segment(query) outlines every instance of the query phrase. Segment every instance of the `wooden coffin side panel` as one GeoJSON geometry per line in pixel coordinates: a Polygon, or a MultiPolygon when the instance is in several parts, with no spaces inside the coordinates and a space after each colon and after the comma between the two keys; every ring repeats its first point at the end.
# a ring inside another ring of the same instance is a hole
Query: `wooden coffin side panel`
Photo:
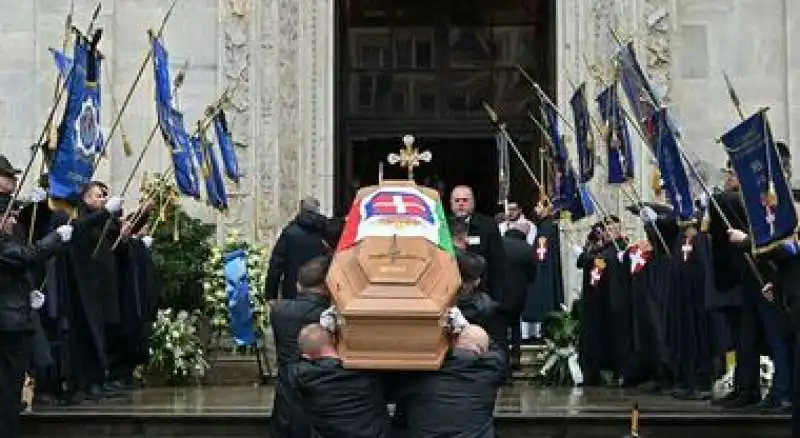
{"type": "Polygon", "coordinates": [[[414,317],[346,316],[339,345],[339,352],[345,367],[356,369],[391,370],[439,370],[448,348],[448,342],[438,317],[414,317]]]}

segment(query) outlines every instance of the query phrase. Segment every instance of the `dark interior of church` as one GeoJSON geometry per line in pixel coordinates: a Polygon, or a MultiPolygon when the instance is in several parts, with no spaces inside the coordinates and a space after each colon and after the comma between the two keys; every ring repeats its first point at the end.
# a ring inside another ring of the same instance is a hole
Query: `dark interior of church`
{"type": "MultiPolygon", "coordinates": [[[[485,101],[498,111],[531,168],[538,170],[538,152],[543,138],[526,115],[538,105],[535,94],[520,72],[520,66],[549,94],[555,89],[554,20],[554,3],[546,0],[343,0],[338,8],[337,75],[336,103],[337,125],[336,154],[337,206],[340,213],[347,209],[358,186],[377,183],[379,162],[383,161],[385,178],[406,178],[406,171],[387,165],[385,156],[402,148],[402,137],[408,133],[416,137],[415,147],[432,152],[433,160],[415,170],[416,181],[447,192],[456,184],[468,184],[474,188],[478,210],[489,215],[499,210],[496,131],[483,107],[485,101]]],[[[511,197],[529,211],[536,199],[537,191],[515,154],[511,151],[511,197]]]]}

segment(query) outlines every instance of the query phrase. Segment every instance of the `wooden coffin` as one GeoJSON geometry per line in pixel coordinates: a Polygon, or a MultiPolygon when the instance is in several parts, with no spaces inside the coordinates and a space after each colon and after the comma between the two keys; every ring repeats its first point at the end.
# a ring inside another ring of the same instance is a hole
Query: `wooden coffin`
{"type": "MultiPolygon", "coordinates": [[[[447,309],[453,305],[461,281],[454,257],[424,237],[391,235],[365,237],[354,246],[337,252],[333,260],[327,280],[336,306],[344,321],[339,338],[339,353],[346,367],[360,369],[403,370],[435,370],[439,368],[448,347],[444,325],[447,309]]],[[[379,188],[359,192],[356,202],[379,188]]],[[[422,188],[427,196],[438,197],[434,191],[422,188]]]]}

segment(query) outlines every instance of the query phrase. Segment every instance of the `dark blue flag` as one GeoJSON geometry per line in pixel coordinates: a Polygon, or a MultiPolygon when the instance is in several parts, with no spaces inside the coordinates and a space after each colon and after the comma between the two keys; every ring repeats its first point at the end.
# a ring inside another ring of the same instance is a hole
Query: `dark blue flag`
{"type": "Polygon", "coordinates": [[[238,346],[252,345],[256,342],[255,333],[253,328],[254,322],[252,306],[250,300],[250,287],[247,268],[247,254],[242,248],[223,254],[223,262],[229,313],[229,325],[232,337],[238,346]]]}
{"type": "Polygon", "coordinates": [[[176,182],[179,191],[185,195],[195,198],[199,198],[200,192],[199,181],[197,175],[198,170],[192,153],[192,146],[185,128],[183,114],[175,108],[172,98],[168,53],[159,39],[153,37],[152,46],[154,70],[156,107],[161,133],[165,143],[170,147],[176,182]]]}
{"type": "Polygon", "coordinates": [[[630,136],[619,98],[616,82],[601,92],[597,99],[600,114],[606,127],[603,140],[608,152],[608,183],[612,184],[623,183],[634,178],[635,174],[634,161],[630,136]]]}
{"type": "Polygon", "coordinates": [[[226,174],[229,178],[238,184],[241,176],[238,163],[238,160],[233,142],[224,111],[220,110],[214,118],[214,127],[226,174]]]}
{"type": "Polygon", "coordinates": [[[56,67],[62,79],[66,79],[68,77],[73,65],[73,60],[66,55],[62,52],[56,49],[50,48],[49,50],[53,56],[56,67]]]}
{"type": "Polygon", "coordinates": [[[205,184],[208,204],[221,211],[227,210],[228,204],[227,196],[223,176],[212,144],[206,139],[202,132],[199,136],[193,136],[191,141],[195,143],[194,149],[199,150],[202,156],[201,167],[205,184]]]}
{"type": "Polygon", "coordinates": [[[655,148],[654,152],[657,158],[660,174],[673,208],[680,218],[685,220],[691,218],[694,213],[694,205],[691,194],[690,184],[680,154],[676,137],[670,126],[667,108],[662,108],[653,115],[653,119],[650,123],[656,127],[655,148]]]}
{"type": "Polygon", "coordinates": [[[790,188],[787,183],[769,125],[764,111],[760,111],[743,122],[721,137],[730,159],[732,166],[738,176],[750,225],[750,234],[753,238],[754,252],[759,253],[767,251],[779,246],[787,239],[794,238],[798,229],[798,221],[790,188]]]}
{"type": "Polygon", "coordinates": [[[101,58],[98,52],[92,50],[89,41],[80,36],[76,38],[74,49],[74,71],[68,75],[66,108],[58,132],[57,149],[52,160],[49,173],[49,194],[51,198],[73,200],[78,199],[81,188],[89,182],[94,172],[94,165],[97,155],[102,153],[104,148],[104,139],[100,124],[101,104],[100,81],[101,58]]]}
{"type": "Polygon", "coordinates": [[[589,112],[585,91],[585,84],[581,84],[575,92],[570,101],[574,116],[576,135],[576,144],[579,162],[579,179],[580,183],[587,183],[593,178],[595,169],[595,153],[590,122],[591,122],[589,112]]]}
{"type": "Polygon", "coordinates": [[[584,212],[585,217],[591,216],[595,214],[595,209],[594,198],[591,192],[590,187],[586,184],[580,184],[579,186],[580,202],[584,212]]]}

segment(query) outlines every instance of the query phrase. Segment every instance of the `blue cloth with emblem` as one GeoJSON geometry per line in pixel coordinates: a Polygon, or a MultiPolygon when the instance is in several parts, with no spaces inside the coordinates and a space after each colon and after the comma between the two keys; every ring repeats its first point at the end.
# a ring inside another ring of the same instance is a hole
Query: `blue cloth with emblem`
{"type": "Polygon", "coordinates": [[[660,174],[673,209],[680,218],[685,220],[691,218],[694,214],[694,204],[692,199],[689,180],[682,161],[675,135],[669,124],[668,112],[665,107],[654,113],[652,122],[656,129],[656,140],[654,144],[654,151],[657,158],[660,174]]]}
{"type": "Polygon", "coordinates": [[[577,186],[577,177],[574,170],[569,162],[569,157],[560,132],[558,111],[545,96],[540,96],[541,104],[540,109],[546,125],[547,133],[551,141],[549,154],[553,162],[552,183],[552,203],[554,212],[569,211],[574,214],[576,197],[578,193],[577,186]]]}
{"type": "Polygon", "coordinates": [[[225,111],[221,110],[215,115],[213,123],[217,141],[227,177],[237,183],[239,182],[241,175],[239,167],[238,160],[230,131],[228,125],[225,111]]]}
{"type": "Polygon", "coordinates": [[[585,92],[586,84],[584,83],[577,88],[570,100],[570,104],[572,108],[574,119],[576,135],[576,146],[579,163],[578,169],[580,183],[587,183],[593,178],[595,170],[595,156],[594,145],[590,123],[591,122],[588,105],[585,92]]]}
{"type": "Polygon", "coordinates": [[[229,314],[229,325],[232,336],[237,345],[253,345],[256,341],[253,325],[253,312],[250,300],[250,288],[247,267],[247,253],[242,248],[223,254],[224,273],[229,314]]]}
{"type": "Polygon", "coordinates": [[[176,184],[180,192],[191,197],[198,198],[200,194],[197,165],[192,154],[192,148],[185,127],[183,114],[175,108],[172,97],[168,53],[159,39],[152,38],[152,47],[154,70],[156,107],[161,133],[171,152],[174,171],[176,179],[176,184]]]}
{"type": "Polygon", "coordinates": [[[83,37],[77,36],[74,47],[74,69],[67,82],[67,98],[65,111],[58,132],[57,149],[50,164],[48,193],[51,198],[57,199],[76,200],[79,196],[82,187],[90,181],[94,173],[94,165],[97,155],[103,152],[104,140],[100,124],[101,106],[100,78],[101,66],[101,58],[98,52],[92,50],[90,42],[83,37]]]}
{"type": "Polygon", "coordinates": [[[793,237],[797,233],[798,220],[793,201],[792,194],[782,170],[781,164],[765,111],[760,111],[725,134],[721,138],[739,180],[747,214],[749,218],[751,235],[755,252],[760,253],[770,249],[777,243],[793,237]]]}
{"type": "Polygon", "coordinates": [[[205,184],[207,199],[208,204],[218,210],[223,211],[227,209],[228,205],[227,195],[223,177],[217,158],[211,143],[201,135],[193,135],[191,139],[192,147],[195,155],[200,163],[205,184]]]}
{"type": "Polygon", "coordinates": [[[635,175],[633,151],[630,136],[619,97],[617,83],[616,81],[600,93],[596,98],[601,117],[607,128],[604,133],[604,140],[608,153],[608,183],[613,184],[623,183],[633,179],[635,175]]]}

